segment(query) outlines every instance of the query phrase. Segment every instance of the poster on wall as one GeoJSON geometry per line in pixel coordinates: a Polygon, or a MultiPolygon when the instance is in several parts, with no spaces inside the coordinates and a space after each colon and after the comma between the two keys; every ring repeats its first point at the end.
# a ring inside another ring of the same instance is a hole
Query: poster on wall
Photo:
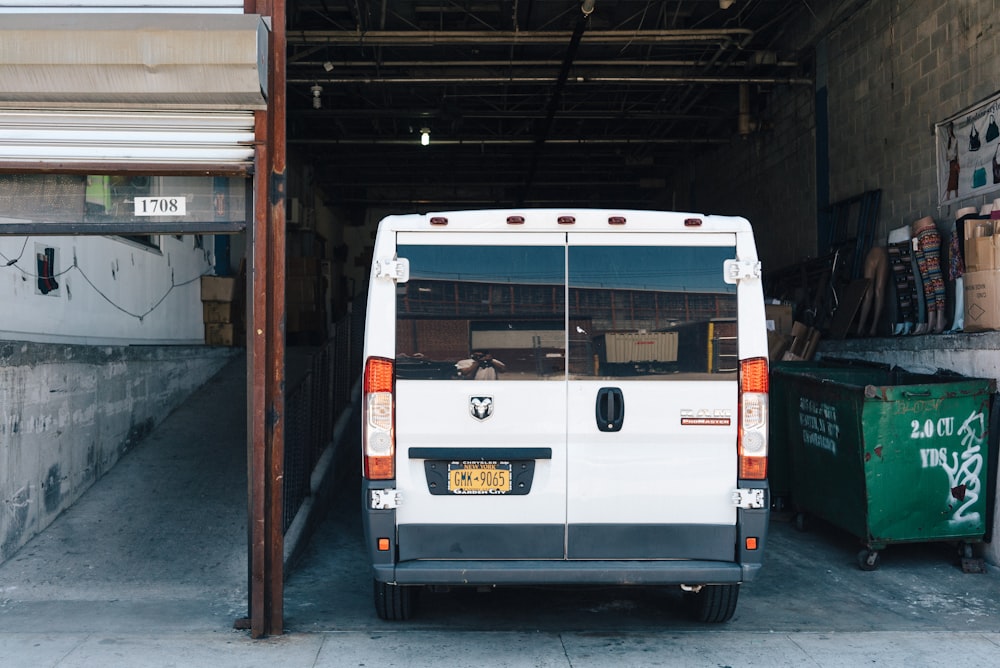
{"type": "Polygon", "coordinates": [[[975,196],[985,196],[1000,193],[1000,92],[993,96],[935,125],[939,203],[943,205],[975,196]]]}

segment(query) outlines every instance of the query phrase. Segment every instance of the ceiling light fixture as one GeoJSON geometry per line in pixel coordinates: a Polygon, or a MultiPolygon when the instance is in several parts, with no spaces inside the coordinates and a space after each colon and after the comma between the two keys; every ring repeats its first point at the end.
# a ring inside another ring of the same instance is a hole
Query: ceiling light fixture
{"type": "Polygon", "coordinates": [[[730,8],[734,4],[735,0],[719,0],[719,7],[724,10],[730,8]]]}
{"type": "Polygon", "coordinates": [[[323,89],[321,85],[315,84],[310,88],[313,97],[312,104],[314,109],[320,109],[322,105],[322,101],[321,96],[323,89]]]}
{"type": "Polygon", "coordinates": [[[325,61],[322,66],[323,66],[323,69],[327,72],[331,72],[334,68],[334,67],[333,63],[329,61],[325,61]]]}
{"type": "Polygon", "coordinates": [[[430,130],[426,127],[421,129],[420,134],[420,142],[422,146],[428,146],[430,142],[430,130]]]}

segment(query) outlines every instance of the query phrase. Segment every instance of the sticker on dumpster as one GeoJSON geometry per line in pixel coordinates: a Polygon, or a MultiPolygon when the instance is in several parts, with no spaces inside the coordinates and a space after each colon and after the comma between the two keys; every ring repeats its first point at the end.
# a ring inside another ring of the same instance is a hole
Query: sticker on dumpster
{"type": "Polygon", "coordinates": [[[840,428],[838,422],[837,409],[833,405],[801,397],[800,402],[799,424],[802,430],[802,437],[803,443],[836,454],[840,428]]]}
{"type": "MultiPolygon", "coordinates": [[[[985,419],[982,412],[973,412],[959,427],[957,433],[965,450],[961,452],[950,452],[947,447],[919,449],[923,469],[941,467],[948,475],[948,488],[946,492],[946,505],[950,508],[954,508],[949,524],[955,525],[980,522],[980,512],[968,512],[979,500],[981,491],[981,474],[983,466],[982,446],[985,438],[985,419]]],[[[951,418],[943,418],[935,423],[939,425],[953,425],[955,421],[941,422],[951,418]]],[[[929,427],[924,427],[921,433],[928,437],[929,427]]]]}

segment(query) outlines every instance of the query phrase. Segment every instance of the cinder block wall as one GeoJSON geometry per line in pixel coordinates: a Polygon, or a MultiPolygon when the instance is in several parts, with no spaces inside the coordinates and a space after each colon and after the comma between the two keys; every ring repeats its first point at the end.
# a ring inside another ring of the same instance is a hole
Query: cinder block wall
{"type": "Polygon", "coordinates": [[[0,563],[8,558],[77,499],[194,390],[213,376],[235,354],[233,349],[198,346],[99,347],[0,341],[0,563]]]}
{"type": "Polygon", "coordinates": [[[911,0],[869,0],[845,17],[832,16],[817,6],[794,31],[819,45],[800,54],[779,54],[784,58],[796,57],[800,66],[798,76],[815,78],[816,86],[783,84],[753,85],[750,103],[757,128],[745,138],[737,135],[735,115],[728,145],[692,156],[686,183],[674,183],[678,208],[713,213],[739,214],[751,219],[765,270],[777,269],[817,255],[817,178],[816,121],[817,88],[826,88],[829,143],[829,204],[875,189],[883,190],[877,239],[884,240],[889,230],[931,214],[946,233],[961,206],[982,206],[984,197],[955,201],[948,207],[938,208],[934,125],[1000,90],[1000,0],[911,0]]]}
{"type": "Polygon", "coordinates": [[[963,0],[951,3],[940,0],[914,0],[910,2],[873,0],[830,34],[828,41],[831,201],[837,201],[876,187],[883,190],[878,240],[885,240],[887,231],[929,215],[934,217],[943,231],[948,232],[958,207],[983,204],[983,197],[962,200],[940,209],[938,205],[934,124],[1000,91],[1000,1],[994,0],[963,0]]]}

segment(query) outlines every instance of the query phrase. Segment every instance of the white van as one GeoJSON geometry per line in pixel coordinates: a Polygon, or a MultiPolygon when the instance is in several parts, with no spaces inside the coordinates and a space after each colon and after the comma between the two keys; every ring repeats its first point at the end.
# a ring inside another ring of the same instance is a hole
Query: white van
{"type": "Polygon", "coordinates": [[[363,416],[363,507],[365,538],[373,566],[375,607],[382,619],[407,619],[420,586],[579,584],[678,585],[689,594],[697,619],[722,623],[733,616],[741,583],[753,578],[761,565],[768,524],[767,447],[768,363],[761,273],[750,224],[744,218],[633,210],[528,210],[459,211],[388,217],[380,222],[375,244],[366,316],[363,416]]]}

